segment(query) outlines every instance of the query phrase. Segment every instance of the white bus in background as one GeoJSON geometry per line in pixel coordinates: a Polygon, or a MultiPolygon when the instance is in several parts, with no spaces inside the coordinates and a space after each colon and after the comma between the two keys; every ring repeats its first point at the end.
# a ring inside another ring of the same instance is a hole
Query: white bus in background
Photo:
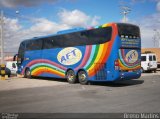
{"type": "Polygon", "coordinates": [[[157,58],[155,53],[147,52],[143,53],[141,55],[141,66],[142,72],[150,71],[154,71],[156,74],[157,66],[157,58]]]}
{"type": "Polygon", "coordinates": [[[11,75],[16,75],[17,73],[17,68],[18,70],[17,65],[17,61],[7,61],[6,63],[6,67],[11,71],[11,75]]]}

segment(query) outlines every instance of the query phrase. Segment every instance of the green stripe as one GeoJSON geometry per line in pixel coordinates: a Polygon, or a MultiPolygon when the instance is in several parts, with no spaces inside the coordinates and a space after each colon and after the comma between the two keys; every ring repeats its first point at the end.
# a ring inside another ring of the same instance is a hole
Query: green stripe
{"type": "Polygon", "coordinates": [[[121,51],[119,49],[119,56],[121,56],[120,58],[119,58],[121,63],[126,67],[129,68],[133,68],[138,66],[139,65],[141,64],[139,63],[135,65],[131,66],[130,66],[126,64],[127,65],[123,64],[126,62],[123,60],[123,58],[121,54],[121,51]]]}
{"type": "Polygon", "coordinates": [[[95,53],[94,54],[93,58],[91,62],[86,68],[88,70],[93,64],[97,56],[99,49],[100,45],[96,45],[95,53]]]}
{"type": "Polygon", "coordinates": [[[31,71],[35,70],[37,68],[42,67],[49,68],[53,69],[62,73],[64,73],[64,71],[60,71],[59,69],[56,69],[52,67],[45,65],[40,65],[38,66],[37,66],[31,69],[31,71]]]}
{"type": "Polygon", "coordinates": [[[140,66],[140,63],[136,64],[137,65],[129,66],[124,64],[120,58],[120,62],[126,67],[129,68],[133,68],[138,66],[139,64],[140,66]]]}

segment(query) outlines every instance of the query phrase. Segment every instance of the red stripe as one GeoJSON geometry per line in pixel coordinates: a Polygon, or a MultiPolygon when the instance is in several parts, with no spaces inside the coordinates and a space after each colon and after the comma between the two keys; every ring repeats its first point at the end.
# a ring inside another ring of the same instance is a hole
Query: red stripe
{"type": "Polygon", "coordinates": [[[82,63],[76,68],[74,69],[77,70],[82,67],[84,67],[88,60],[90,56],[92,47],[91,45],[90,45],[86,47],[86,52],[83,59],[82,63]]]}
{"type": "MultiPolygon", "coordinates": [[[[103,62],[107,62],[108,58],[109,57],[111,52],[112,52],[113,49],[112,48],[114,42],[118,33],[117,30],[118,32],[116,25],[117,24],[110,24],[111,27],[112,25],[113,30],[112,37],[111,41],[108,42],[108,47],[106,51],[107,51],[102,61],[103,62]]],[[[93,70],[89,71],[89,76],[94,76],[97,71],[93,71],[96,69],[91,69],[93,70]]]]}
{"type": "Polygon", "coordinates": [[[126,50],[122,49],[121,50],[122,57],[125,63],[129,66],[137,65],[139,62],[140,61],[136,61],[135,63],[128,63],[128,62],[125,57],[125,51],[126,50]]]}
{"type": "Polygon", "coordinates": [[[36,60],[34,60],[28,63],[25,67],[25,69],[24,67],[22,73],[23,75],[26,67],[30,67],[35,64],[40,63],[47,63],[55,66],[63,70],[66,70],[67,68],[60,65],[56,63],[49,60],[42,59],[38,60],[40,59],[36,60]]]}

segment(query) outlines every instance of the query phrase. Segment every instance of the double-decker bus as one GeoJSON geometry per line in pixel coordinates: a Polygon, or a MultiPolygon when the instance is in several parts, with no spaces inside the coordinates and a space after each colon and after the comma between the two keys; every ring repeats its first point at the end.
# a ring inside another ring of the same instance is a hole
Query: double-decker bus
{"type": "Polygon", "coordinates": [[[141,45],[140,30],[138,26],[132,24],[120,23],[109,23],[93,28],[86,29],[84,28],[78,28],[59,32],[53,35],[25,40],[21,42],[18,53],[18,74],[19,74],[25,77],[30,78],[34,76],[43,77],[68,78],[67,79],[69,83],[74,83],[79,82],[82,84],[86,84],[92,81],[110,81],[136,79],[141,76],[141,45]]]}

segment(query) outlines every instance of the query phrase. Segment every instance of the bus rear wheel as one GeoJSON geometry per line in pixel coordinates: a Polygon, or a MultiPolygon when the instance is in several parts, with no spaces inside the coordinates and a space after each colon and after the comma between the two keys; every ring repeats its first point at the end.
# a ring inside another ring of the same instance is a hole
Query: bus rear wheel
{"type": "Polygon", "coordinates": [[[25,74],[25,78],[29,78],[30,80],[32,78],[30,69],[26,69],[25,74]]]}
{"type": "Polygon", "coordinates": [[[82,70],[78,72],[78,79],[80,84],[84,85],[88,84],[88,77],[86,72],[82,70]]]}
{"type": "Polygon", "coordinates": [[[66,77],[68,82],[71,84],[77,83],[76,82],[76,78],[75,74],[73,70],[68,70],[66,73],[66,77]]]}

